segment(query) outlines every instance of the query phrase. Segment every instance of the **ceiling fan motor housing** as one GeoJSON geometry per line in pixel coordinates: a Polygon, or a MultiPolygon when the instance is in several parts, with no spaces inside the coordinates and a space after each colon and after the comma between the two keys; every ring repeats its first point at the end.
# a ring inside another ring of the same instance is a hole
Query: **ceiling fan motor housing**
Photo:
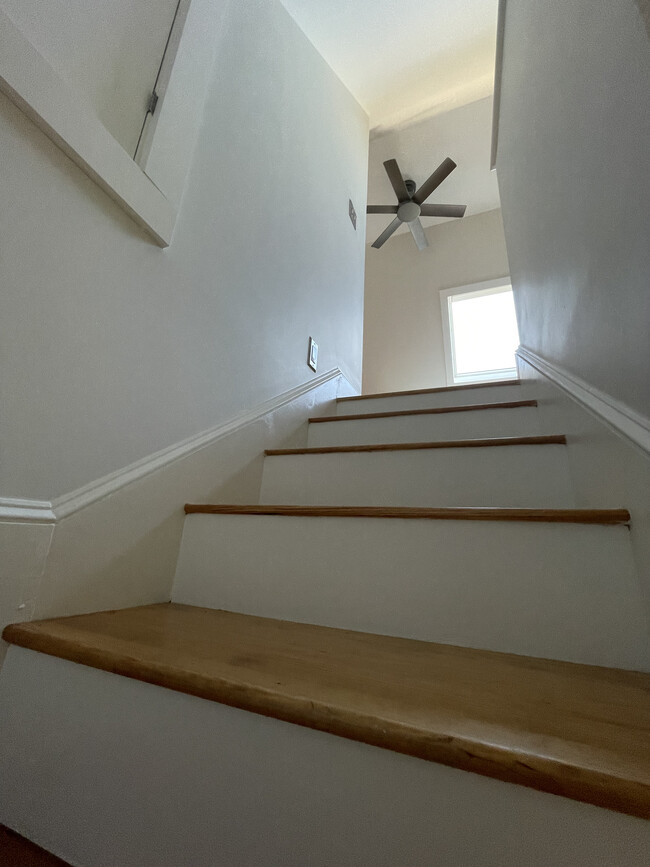
{"type": "Polygon", "coordinates": [[[411,179],[406,179],[405,184],[407,191],[410,197],[413,196],[417,188],[416,182],[411,179]]]}
{"type": "Polygon", "coordinates": [[[402,202],[397,211],[397,217],[404,222],[411,222],[419,218],[421,213],[421,207],[416,203],[412,201],[402,202]]]}

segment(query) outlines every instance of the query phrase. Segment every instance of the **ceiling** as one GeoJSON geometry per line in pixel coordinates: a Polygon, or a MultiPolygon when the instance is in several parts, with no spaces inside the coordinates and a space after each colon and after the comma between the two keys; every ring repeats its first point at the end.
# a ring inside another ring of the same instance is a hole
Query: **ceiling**
{"type": "MultiPolygon", "coordinates": [[[[421,184],[447,155],[459,165],[428,201],[432,203],[467,204],[466,217],[501,207],[495,173],[490,171],[491,109],[494,73],[498,0],[282,0],[284,6],[335,72],[369,114],[370,136],[368,200],[371,204],[394,204],[396,198],[384,171],[383,160],[396,158],[405,176],[421,184]]],[[[367,241],[370,245],[390,222],[390,217],[368,216],[367,241]]],[[[431,218],[421,220],[426,228],[445,221],[431,218]]],[[[409,231],[405,224],[398,231],[409,231]]]]}
{"type": "MultiPolygon", "coordinates": [[[[392,130],[371,140],[369,156],[368,200],[369,204],[396,204],[396,198],[383,166],[383,161],[396,158],[405,178],[412,178],[419,187],[447,155],[457,163],[457,167],[431,196],[426,203],[467,204],[466,217],[498,208],[500,203],[496,174],[490,170],[492,110],[492,98],[488,97],[404,127],[392,130]]],[[[390,224],[391,216],[370,214],[367,218],[367,240],[370,244],[390,224]]],[[[425,228],[447,221],[439,218],[421,218],[425,228]]],[[[408,227],[404,224],[397,232],[408,232],[408,227]]]]}
{"type": "Polygon", "coordinates": [[[409,122],[416,117],[462,105],[492,93],[496,34],[497,0],[324,0],[282,0],[283,4],[317,49],[369,114],[371,130],[377,132],[409,122]]]}

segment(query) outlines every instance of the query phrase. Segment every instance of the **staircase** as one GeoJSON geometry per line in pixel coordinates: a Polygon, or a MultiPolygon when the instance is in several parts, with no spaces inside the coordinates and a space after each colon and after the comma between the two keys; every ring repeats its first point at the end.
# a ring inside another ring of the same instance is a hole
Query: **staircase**
{"type": "Polygon", "coordinates": [[[189,504],[171,604],[14,625],[4,631],[12,646],[0,680],[2,799],[0,821],[76,865],[424,864],[463,865],[646,864],[649,844],[650,774],[650,656],[647,626],[629,539],[630,515],[622,508],[575,509],[564,435],[541,428],[536,400],[523,384],[512,382],[339,399],[335,415],[310,419],[307,446],[266,452],[258,505],[189,504]]]}

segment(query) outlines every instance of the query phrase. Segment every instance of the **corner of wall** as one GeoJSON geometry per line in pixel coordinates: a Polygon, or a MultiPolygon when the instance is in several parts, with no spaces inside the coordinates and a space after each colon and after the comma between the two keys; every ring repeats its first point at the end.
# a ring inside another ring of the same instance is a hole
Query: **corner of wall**
{"type": "Polygon", "coordinates": [[[640,586],[646,602],[646,610],[650,620],[650,473],[650,455],[631,440],[624,431],[616,429],[608,419],[583,400],[579,392],[569,390],[550,365],[545,369],[529,352],[526,357],[520,349],[517,359],[520,378],[529,385],[537,400],[544,427],[550,432],[566,435],[570,471],[578,508],[627,508],[631,515],[630,535],[640,586]]]}

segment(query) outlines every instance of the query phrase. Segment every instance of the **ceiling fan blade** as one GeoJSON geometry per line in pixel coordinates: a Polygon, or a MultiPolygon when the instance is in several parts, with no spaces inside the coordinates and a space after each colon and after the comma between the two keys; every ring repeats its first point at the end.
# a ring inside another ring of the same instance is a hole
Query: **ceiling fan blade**
{"type": "Polygon", "coordinates": [[[385,243],[401,224],[402,222],[399,218],[395,218],[387,228],[376,240],[371,246],[378,249],[385,243]]]}
{"type": "Polygon", "coordinates": [[[454,217],[461,218],[464,216],[467,206],[455,205],[438,204],[434,205],[421,205],[421,216],[428,217],[454,217]]]}
{"type": "Polygon", "coordinates": [[[430,196],[433,192],[447,177],[456,167],[456,163],[451,158],[446,158],[428,179],[422,185],[416,192],[413,197],[413,201],[420,205],[430,196]]]}
{"type": "Polygon", "coordinates": [[[395,159],[391,159],[384,162],[384,166],[389,179],[399,202],[408,201],[410,198],[403,176],[395,159]]]}
{"type": "Polygon", "coordinates": [[[397,205],[367,205],[367,214],[396,214],[399,206],[397,205]]]}
{"type": "Polygon", "coordinates": [[[422,250],[429,246],[420,218],[408,223],[409,228],[419,250],[422,250]]]}

